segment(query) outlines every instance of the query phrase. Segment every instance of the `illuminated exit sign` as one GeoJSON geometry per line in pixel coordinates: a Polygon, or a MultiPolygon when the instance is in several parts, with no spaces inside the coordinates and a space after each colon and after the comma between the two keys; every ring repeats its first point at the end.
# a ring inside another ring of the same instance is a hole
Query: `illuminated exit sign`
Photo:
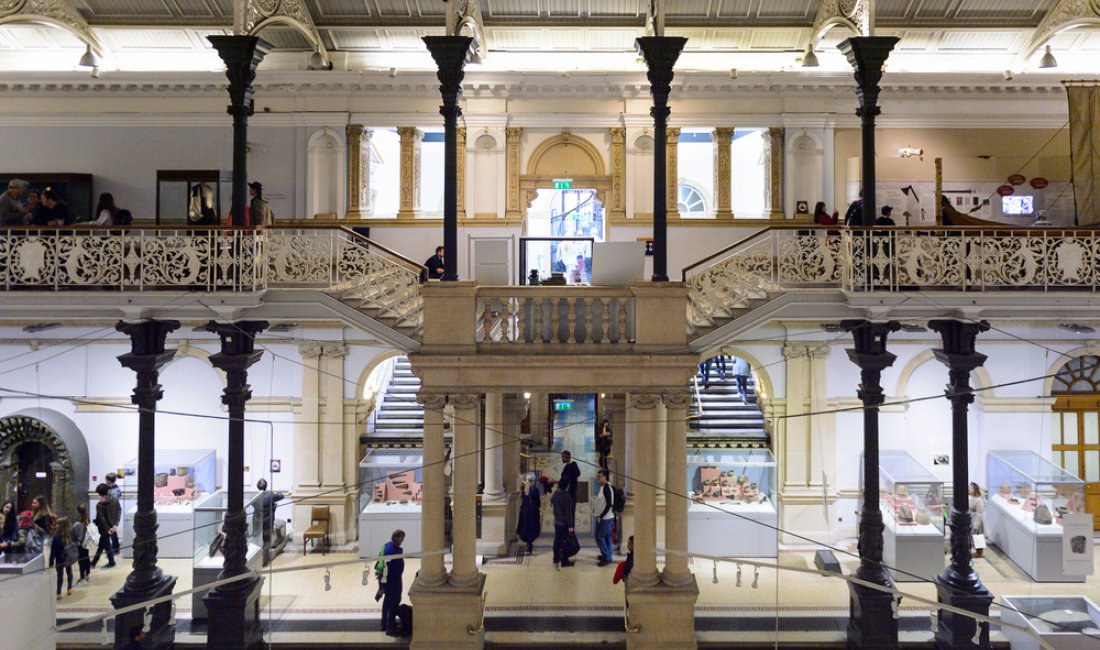
{"type": "Polygon", "coordinates": [[[554,401],[554,412],[569,412],[573,410],[573,401],[554,401]]]}
{"type": "Polygon", "coordinates": [[[572,189],[573,185],[573,179],[553,179],[553,189],[559,190],[564,189],[572,189]]]}

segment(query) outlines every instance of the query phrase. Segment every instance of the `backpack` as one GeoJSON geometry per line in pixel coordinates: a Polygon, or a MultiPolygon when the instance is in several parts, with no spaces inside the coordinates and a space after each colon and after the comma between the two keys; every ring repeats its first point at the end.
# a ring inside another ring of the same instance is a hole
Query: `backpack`
{"type": "Polygon", "coordinates": [[[44,552],[45,535],[38,526],[32,525],[26,536],[25,547],[25,552],[30,555],[36,555],[44,552]]]}
{"type": "Polygon", "coordinates": [[[83,545],[89,552],[93,552],[97,550],[99,545],[100,537],[98,529],[94,524],[91,524],[85,527],[85,533],[83,541],[83,545]]]}
{"type": "Polygon", "coordinates": [[[407,604],[400,604],[397,608],[396,618],[398,619],[398,635],[402,637],[411,637],[413,634],[413,607],[407,604]]]}
{"type": "MultiPolygon", "coordinates": [[[[375,562],[374,569],[375,575],[380,581],[384,572],[386,561],[381,557],[375,562]]],[[[383,557],[385,553],[385,544],[379,550],[378,555],[383,557]]]]}
{"type": "Polygon", "coordinates": [[[615,514],[622,514],[625,508],[626,496],[622,488],[612,485],[611,487],[613,495],[612,509],[615,514]]]}

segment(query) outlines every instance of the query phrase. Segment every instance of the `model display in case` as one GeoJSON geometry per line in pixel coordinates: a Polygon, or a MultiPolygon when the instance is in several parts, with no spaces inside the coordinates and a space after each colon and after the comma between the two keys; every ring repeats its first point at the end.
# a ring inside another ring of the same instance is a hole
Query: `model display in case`
{"type": "Polygon", "coordinates": [[[1063,516],[1068,513],[1084,513],[1085,482],[1032,451],[994,451],[987,455],[987,474],[990,495],[986,509],[987,540],[1002,550],[1035,581],[1054,581],[1083,582],[1085,577],[1064,574],[1062,560],[1063,516]]]}
{"type": "MultiPolygon", "coordinates": [[[[209,495],[215,489],[216,459],[215,450],[157,450],[154,465],[154,506],[158,516],[158,557],[169,558],[190,558],[192,554],[194,519],[194,504],[209,495]]],[[[127,488],[123,492],[124,523],[122,533],[122,553],[124,557],[132,557],[133,531],[133,519],[137,509],[136,481],[137,463],[135,458],[124,466],[127,488]]]]}
{"type": "Polygon", "coordinates": [[[776,557],[778,546],[776,509],[772,500],[775,487],[776,463],[770,451],[763,449],[690,451],[687,459],[688,489],[691,500],[688,511],[688,551],[702,554],[741,557],[776,557]]]}
{"type": "Polygon", "coordinates": [[[227,215],[230,207],[232,176],[231,171],[209,170],[157,170],[156,220],[158,224],[219,225],[223,215],[227,215]]]}
{"type": "Polygon", "coordinates": [[[884,527],[883,561],[891,570],[892,577],[899,582],[929,579],[941,572],[945,567],[944,528],[945,503],[942,481],[905,451],[881,451],[879,476],[880,506],[883,513],[884,527]]]}
{"type": "MultiPolygon", "coordinates": [[[[193,588],[216,581],[224,565],[223,549],[225,542],[224,524],[228,509],[228,491],[221,490],[208,495],[196,503],[194,509],[193,588]]],[[[263,556],[261,493],[257,491],[244,491],[244,505],[247,544],[246,563],[249,570],[258,570],[262,568],[263,556]]],[[[207,611],[203,599],[205,592],[195,592],[192,596],[192,619],[198,620],[207,618],[207,611]]]]}
{"type": "Polygon", "coordinates": [[[1100,633],[1100,608],[1088,598],[1080,596],[1002,596],[1001,620],[1008,625],[1002,625],[1001,631],[1009,639],[1012,650],[1039,650],[1044,647],[1052,647],[1061,650],[1085,650],[1096,646],[1096,635],[1100,633]],[[1031,630],[1031,634],[1011,625],[1031,630]]]}
{"type": "Polygon", "coordinates": [[[367,451],[360,465],[359,557],[373,557],[391,537],[394,530],[399,528],[405,531],[406,537],[403,549],[408,553],[419,552],[421,548],[422,474],[423,453],[419,450],[372,449],[367,451]]]}

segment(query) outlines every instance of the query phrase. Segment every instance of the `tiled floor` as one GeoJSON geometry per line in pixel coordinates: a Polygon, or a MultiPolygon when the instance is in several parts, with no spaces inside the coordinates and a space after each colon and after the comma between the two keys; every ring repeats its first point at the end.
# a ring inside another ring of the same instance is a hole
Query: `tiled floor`
{"type": "MultiPolygon", "coordinates": [[[[482,567],[487,577],[487,639],[506,648],[517,633],[516,619],[527,620],[520,628],[529,644],[541,636],[547,644],[603,643],[617,644],[626,639],[622,626],[623,587],[610,582],[615,566],[597,567],[593,548],[583,549],[576,566],[554,571],[549,550],[538,545],[533,556],[494,559],[482,567]],[[557,635],[529,633],[541,629],[559,631],[557,635]]],[[[764,568],[755,577],[753,567],[742,566],[740,587],[735,563],[692,562],[700,591],[697,609],[699,639],[718,642],[736,624],[738,640],[768,643],[776,639],[776,612],[781,617],[779,637],[789,641],[811,635],[815,643],[843,641],[843,621],[848,609],[848,588],[844,580],[764,568]]],[[[349,550],[321,553],[286,552],[274,561],[274,569],[305,569],[271,574],[265,580],[263,606],[275,641],[367,645],[401,643],[375,632],[381,606],[373,600],[376,584],[363,585],[363,571],[369,567],[349,550]],[[308,569],[329,562],[349,562],[331,569],[331,590],[324,590],[324,568],[308,569]]],[[[1033,583],[1007,559],[992,548],[974,564],[987,588],[996,595],[1083,594],[1100,603],[1097,578],[1085,583],[1033,583]]],[[[109,596],[121,587],[130,568],[121,562],[117,568],[93,571],[93,581],[58,602],[59,619],[66,622],[109,609],[109,596]]],[[[929,639],[929,619],[926,607],[903,600],[904,637],[916,641],[929,639]]],[[[178,605],[181,645],[202,642],[202,627],[190,625],[190,598],[183,598],[178,605]]],[[[177,593],[191,588],[191,563],[186,560],[161,560],[160,565],[166,573],[178,576],[177,593]]],[[[812,551],[781,551],[778,563],[787,567],[812,567],[812,551]]],[[[63,636],[65,643],[98,643],[101,638],[97,625],[63,636]]],[[[934,600],[934,588],[928,583],[899,583],[901,591],[934,600]]],[[[407,561],[406,590],[419,567],[418,560],[407,561]]],[[[854,572],[858,561],[844,556],[839,557],[845,574],[854,572]]]]}

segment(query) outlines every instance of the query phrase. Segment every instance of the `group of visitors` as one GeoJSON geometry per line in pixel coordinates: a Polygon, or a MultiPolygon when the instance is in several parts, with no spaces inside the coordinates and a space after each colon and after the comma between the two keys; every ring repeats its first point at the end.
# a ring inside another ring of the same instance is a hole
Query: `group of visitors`
{"type": "MultiPolygon", "coordinates": [[[[28,188],[28,182],[21,179],[13,179],[9,181],[7,191],[0,195],[0,226],[66,226],[77,222],[77,218],[71,212],[68,204],[59,193],[51,187],[46,187],[40,191],[28,188]]],[[[104,226],[126,226],[131,224],[132,216],[128,210],[117,208],[111,193],[101,193],[89,223],[104,226]]]]}
{"type": "Polygon", "coordinates": [[[711,369],[715,368],[718,372],[720,379],[724,381],[728,374],[734,378],[738,394],[743,403],[748,403],[748,381],[751,375],[751,366],[745,359],[720,353],[703,361],[699,365],[699,374],[704,390],[710,387],[711,369]]]}
{"type": "Polygon", "coordinates": [[[71,595],[75,585],[90,583],[91,571],[105,550],[108,557],[106,568],[115,566],[114,555],[119,552],[118,525],[121,518],[120,489],[115,483],[117,477],[112,473],[107,476],[108,482],[96,486],[100,498],[94,520],[90,518],[87,503],[78,503],[73,517],[55,514],[44,495],[35,496],[31,502],[31,509],[17,513],[14,502],[6,500],[0,508],[0,552],[32,556],[48,553],[48,566],[56,570],[56,595],[59,600],[63,597],[62,586],[66,587],[65,595],[71,595]],[[73,565],[78,565],[78,578],[74,584],[73,565]]]}

